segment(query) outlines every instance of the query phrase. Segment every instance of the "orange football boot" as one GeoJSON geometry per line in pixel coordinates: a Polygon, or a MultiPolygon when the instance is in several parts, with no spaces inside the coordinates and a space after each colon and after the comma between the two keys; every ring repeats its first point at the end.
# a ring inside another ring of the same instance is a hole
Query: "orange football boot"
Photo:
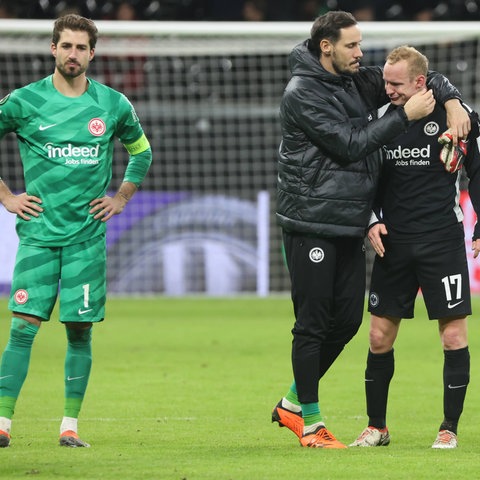
{"type": "Polygon", "coordinates": [[[60,446],[75,447],[90,447],[90,445],[79,438],[77,433],[71,430],[68,430],[61,433],[59,441],[60,446]]]}
{"type": "Polygon", "coordinates": [[[292,431],[300,440],[303,435],[303,431],[304,423],[301,412],[296,413],[286,409],[282,405],[282,401],[280,401],[275,407],[272,412],[272,422],[278,422],[279,427],[286,427],[292,431]]]}
{"type": "Polygon", "coordinates": [[[321,426],[313,433],[304,435],[300,438],[300,442],[302,446],[306,447],[315,448],[319,448],[342,449],[347,448],[347,446],[342,443],[335,438],[334,435],[323,426],[321,426]]]}
{"type": "Polygon", "coordinates": [[[0,431],[0,448],[8,447],[10,444],[10,438],[11,440],[10,434],[5,431],[1,430],[0,431]]]}

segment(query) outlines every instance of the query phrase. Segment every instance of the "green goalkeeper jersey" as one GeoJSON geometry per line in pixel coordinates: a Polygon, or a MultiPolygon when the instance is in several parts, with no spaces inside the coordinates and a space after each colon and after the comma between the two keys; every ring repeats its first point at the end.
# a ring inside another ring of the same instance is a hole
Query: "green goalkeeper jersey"
{"type": "Polygon", "coordinates": [[[125,95],[88,78],[88,88],[84,94],[78,97],[65,97],[56,90],[51,75],[43,79],[13,91],[0,101],[0,138],[9,132],[16,132],[24,173],[26,193],[41,198],[43,212],[27,221],[17,216],[17,233],[22,243],[45,246],[60,246],[82,242],[105,232],[106,223],[92,217],[89,204],[93,199],[103,197],[111,180],[114,143],[115,136],[124,144],[130,155],[129,165],[124,180],[140,185],[146,172],[141,168],[131,168],[130,164],[136,162],[135,156],[150,148],[134,109],[125,95]]]}

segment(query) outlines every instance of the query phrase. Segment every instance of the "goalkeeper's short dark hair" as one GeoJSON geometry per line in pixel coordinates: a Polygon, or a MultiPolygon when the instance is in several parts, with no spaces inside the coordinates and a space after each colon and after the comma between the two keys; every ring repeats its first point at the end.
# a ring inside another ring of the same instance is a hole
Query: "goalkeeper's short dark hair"
{"type": "Polygon", "coordinates": [[[86,31],[89,37],[89,44],[91,49],[95,48],[98,37],[98,30],[95,24],[92,20],[76,14],[68,14],[58,18],[55,22],[52,37],[52,43],[57,46],[61,33],[66,29],[74,31],[86,31]]]}

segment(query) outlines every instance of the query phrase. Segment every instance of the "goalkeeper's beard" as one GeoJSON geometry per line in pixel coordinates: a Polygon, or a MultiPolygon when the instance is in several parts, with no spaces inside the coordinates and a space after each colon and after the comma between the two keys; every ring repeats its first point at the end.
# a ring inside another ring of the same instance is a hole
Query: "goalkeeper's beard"
{"type": "Polygon", "coordinates": [[[86,72],[86,67],[83,67],[79,64],[77,63],[73,66],[58,64],[57,63],[56,67],[60,74],[65,78],[76,78],[80,76],[86,72]]]}

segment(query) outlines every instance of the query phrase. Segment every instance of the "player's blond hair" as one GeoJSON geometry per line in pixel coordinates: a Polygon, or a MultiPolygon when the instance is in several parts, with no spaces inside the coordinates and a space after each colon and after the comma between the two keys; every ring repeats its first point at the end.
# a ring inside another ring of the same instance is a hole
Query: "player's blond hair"
{"type": "Polygon", "coordinates": [[[405,60],[408,66],[408,72],[411,80],[419,75],[427,76],[428,70],[428,58],[412,46],[404,45],[393,49],[388,55],[385,62],[389,64],[394,64],[400,61],[405,60]]]}

